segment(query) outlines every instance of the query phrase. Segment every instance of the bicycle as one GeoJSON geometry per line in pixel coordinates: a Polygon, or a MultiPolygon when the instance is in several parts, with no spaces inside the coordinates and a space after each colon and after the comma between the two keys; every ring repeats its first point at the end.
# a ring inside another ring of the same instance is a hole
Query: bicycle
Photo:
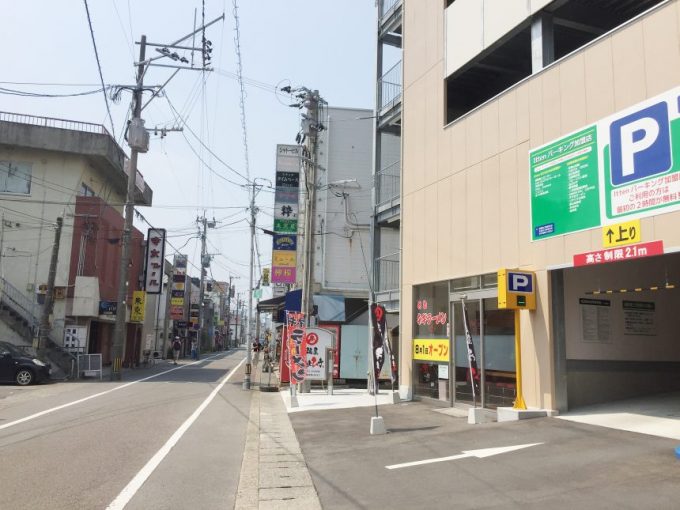
{"type": "Polygon", "coordinates": [[[154,366],[155,364],[155,356],[152,356],[152,355],[151,351],[144,351],[143,353],[143,357],[142,364],[144,368],[150,368],[154,366]]]}

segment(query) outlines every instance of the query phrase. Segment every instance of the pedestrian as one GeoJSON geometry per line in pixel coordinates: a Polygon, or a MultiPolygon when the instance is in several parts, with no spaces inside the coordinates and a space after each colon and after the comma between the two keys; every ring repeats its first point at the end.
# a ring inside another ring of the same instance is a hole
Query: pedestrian
{"type": "Polygon", "coordinates": [[[182,346],[179,336],[176,336],[173,342],[172,346],[174,358],[174,363],[176,366],[180,355],[181,346],[182,346]]]}
{"type": "Polygon", "coordinates": [[[199,359],[198,358],[197,348],[197,344],[196,340],[192,340],[191,347],[191,358],[195,360],[199,359]]]}

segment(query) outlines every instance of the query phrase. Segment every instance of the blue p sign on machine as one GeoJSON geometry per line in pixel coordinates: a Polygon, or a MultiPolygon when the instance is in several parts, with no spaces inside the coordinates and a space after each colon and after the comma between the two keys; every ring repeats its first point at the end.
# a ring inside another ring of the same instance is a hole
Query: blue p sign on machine
{"type": "Polygon", "coordinates": [[[536,277],[534,272],[506,269],[502,269],[498,271],[498,305],[499,309],[520,309],[535,310],[536,306],[536,277]]]}

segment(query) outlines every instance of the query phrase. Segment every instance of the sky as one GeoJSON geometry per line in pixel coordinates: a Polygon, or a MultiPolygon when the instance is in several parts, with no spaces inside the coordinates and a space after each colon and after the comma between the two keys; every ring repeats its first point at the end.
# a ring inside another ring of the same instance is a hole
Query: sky
{"type": "MultiPolygon", "coordinates": [[[[168,230],[167,255],[179,251],[190,256],[190,275],[199,276],[200,241],[196,237],[198,215],[216,220],[216,228],[208,230],[208,252],[214,255],[209,275],[221,282],[233,275],[238,292],[247,288],[249,255],[248,196],[241,174],[273,180],[276,143],[293,144],[300,127],[300,110],[288,106],[292,98],[275,90],[286,85],[316,89],[331,107],[375,108],[376,14],[375,0],[205,0],[205,21],[210,21],[224,14],[225,18],[206,29],[206,38],[213,42],[212,72],[182,70],[167,84],[165,97],[154,98],[142,114],[147,127],[174,127],[180,124],[173,107],[187,124],[183,132],[170,132],[163,138],[152,134],[149,152],[139,155],[138,168],[153,191],[153,206],[136,208],[149,223],[137,218],[134,225],[144,233],[150,225],[168,230]],[[240,86],[237,78],[236,23],[238,17],[243,82],[246,136],[244,144],[240,86]]],[[[0,88],[43,94],[73,94],[102,88],[84,0],[0,0],[3,28],[0,32],[0,47],[4,49],[0,77],[0,88]]],[[[199,0],[86,0],[105,85],[132,85],[135,81],[134,61],[138,61],[140,37],[145,34],[149,43],[168,44],[190,34],[203,18],[203,3],[199,0]]],[[[74,97],[40,98],[19,96],[0,92],[0,111],[69,119],[106,125],[129,155],[122,135],[130,107],[131,93],[123,92],[117,104],[109,100],[113,129],[102,93],[74,97]]],[[[258,225],[270,229],[273,222],[273,191],[265,188],[257,195],[258,225]]],[[[145,74],[145,85],[162,85],[174,70],[154,66],[145,74]]],[[[259,260],[262,267],[271,265],[271,237],[258,233],[259,260]]],[[[156,51],[147,46],[147,57],[156,51]]]]}

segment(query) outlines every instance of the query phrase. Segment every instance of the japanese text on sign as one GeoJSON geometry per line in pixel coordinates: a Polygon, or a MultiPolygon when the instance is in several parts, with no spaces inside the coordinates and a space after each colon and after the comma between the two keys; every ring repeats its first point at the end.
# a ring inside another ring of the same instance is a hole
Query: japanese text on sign
{"type": "Polygon", "coordinates": [[[429,361],[448,362],[449,358],[450,343],[448,338],[442,339],[413,339],[413,359],[418,360],[429,361]]]}

